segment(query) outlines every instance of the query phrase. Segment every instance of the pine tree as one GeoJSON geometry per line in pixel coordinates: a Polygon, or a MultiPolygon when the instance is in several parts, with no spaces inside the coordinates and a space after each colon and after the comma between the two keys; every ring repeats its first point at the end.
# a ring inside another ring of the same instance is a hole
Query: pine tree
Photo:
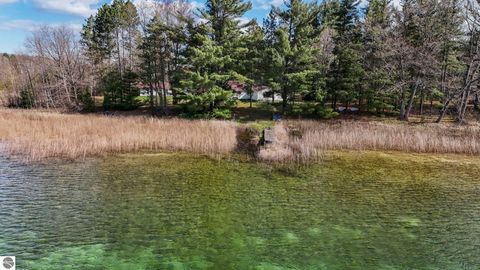
{"type": "Polygon", "coordinates": [[[392,86],[391,78],[388,74],[388,69],[384,66],[388,56],[388,45],[386,41],[391,27],[392,16],[391,11],[390,0],[371,0],[366,11],[366,17],[363,26],[364,37],[363,42],[363,48],[364,52],[362,61],[365,72],[365,82],[363,85],[363,91],[359,99],[359,106],[362,110],[362,103],[365,99],[365,110],[375,109],[379,112],[383,112],[387,109],[394,109],[389,103],[388,89],[392,86]]]}
{"type": "Polygon", "coordinates": [[[264,34],[261,27],[257,23],[256,21],[252,21],[247,28],[245,33],[243,36],[243,47],[247,48],[247,50],[241,59],[239,69],[239,73],[246,77],[242,80],[247,86],[247,91],[250,97],[250,107],[252,107],[252,99],[255,85],[265,85],[265,70],[263,67],[264,55],[265,49],[264,34]]]}
{"type": "Polygon", "coordinates": [[[281,56],[283,67],[279,70],[282,74],[280,85],[283,100],[282,111],[286,112],[288,101],[294,102],[297,97],[301,97],[310,91],[317,91],[317,85],[315,82],[319,75],[318,68],[315,64],[317,51],[314,45],[319,33],[319,23],[318,19],[320,10],[318,6],[314,3],[305,3],[300,0],[290,0],[286,5],[286,10],[275,9],[275,12],[279,18],[280,23],[280,27],[277,33],[277,41],[276,52],[281,56]]]}
{"type": "Polygon", "coordinates": [[[252,8],[252,4],[249,2],[244,2],[241,0],[208,0],[204,9],[200,10],[201,17],[208,22],[208,24],[211,28],[214,42],[219,45],[223,45],[230,42],[231,39],[235,39],[235,35],[238,34],[239,28],[239,23],[238,19],[242,17],[245,13],[252,8]]]}
{"type": "Polygon", "coordinates": [[[103,82],[102,85],[109,89],[103,89],[106,95],[111,94],[114,96],[104,98],[108,106],[118,102],[126,102],[117,107],[133,108],[131,93],[135,93],[138,91],[131,91],[131,87],[130,83],[120,84],[111,87],[106,84],[113,84],[113,79],[119,78],[123,81],[126,74],[125,81],[137,76],[131,74],[136,67],[136,41],[138,34],[138,29],[139,21],[137,11],[134,4],[129,0],[115,0],[110,4],[105,4],[100,8],[95,16],[91,16],[86,20],[81,34],[82,38],[82,43],[90,60],[94,65],[103,82]],[[111,71],[111,62],[115,62],[118,75],[111,71]],[[113,78],[104,78],[104,76],[113,76],[113,78]],[[112,90],[119,91],[119,93],[113,93],[112,90]]]}
{"type": "Polygon", "coordinates": [[[262,51],[262,56],[261,69],[263,72],[262,84],[269,87],[271,89],[272,103],[275,103],[275,94],[281,92],[281,85],[280,83],[282,79],[284,64],[283,65],[284,57],[279,53],[278,44],[279,43],[277,31],[279,31],[279,19],[273,8],[264,20],[262,29],[264,38],[264,47],[262,51]]]}
{"type": "Polygon", "coordinates": [[[245,69],[241,66],[242,59],[248,51],[242,42],[242,35],[238,19],[251,7],[251,3],[246,3],[239,0],[208,0],[204,9],[199,12],[206,23],[190,27],[191,35],[186,53],[187,67],[184,71],[180,83],[185,91],[184,99],[187,104],[186,108],[190,113],[197,114],[203,113],[215,117],[229,117],[229,108],[232,104],[231,98],[233,94],[227,87],[227,80],[246,80],[245,75],[240,73],[245,69]]]}
{"type": "Polygon", "coordinates": [[[330,71],[329,80],[329,90],[332,101],[332,107],[335,109],[339,99],[345,103],[347,107],[353,101],[359,98],[361,89],[361,81],[364,72],[361,63],[361,52],[362,48],[360,28],[358,24],[359,19],[358,8],[358,0],[341,0],[338,9],[335,13],[335,19],[333,26],[336,32],[335,41],[335,46],[334,50],[335,60],[330,71]]]}

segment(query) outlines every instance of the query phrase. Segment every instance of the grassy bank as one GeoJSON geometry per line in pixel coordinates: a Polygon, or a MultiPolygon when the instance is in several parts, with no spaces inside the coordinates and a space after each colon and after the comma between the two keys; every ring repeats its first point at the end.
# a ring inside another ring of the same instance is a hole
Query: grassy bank
{"type": "MultiPolygon", "coordinates": [[[[24,110],[0,109],[0,140],[5,142],[10,154],[21,156],[28,160],[39,160],[50,157],[73,159],[109,154],[148,151],[180,151],[210,155],[225,155],[234,153],[248,140],[256,144],[257,139],[239,135],[245,126],[234,122],[172,119],[161,119],[145,117],[110,117],[95,115],[74,115],[24,110]]],[[[254,145],[254,150],[249,152],[264,161],[277,162],[306,162],[320,158],[325,150],[378,150],[423,153],[447,153],[476,155],[480,154],[480,125],[459,126],[452,124],[424,124],[414,125],[396,122],[340,121],[285,121],[274,126],[275,142],[267,147],[258,148],[254,145]]]]}

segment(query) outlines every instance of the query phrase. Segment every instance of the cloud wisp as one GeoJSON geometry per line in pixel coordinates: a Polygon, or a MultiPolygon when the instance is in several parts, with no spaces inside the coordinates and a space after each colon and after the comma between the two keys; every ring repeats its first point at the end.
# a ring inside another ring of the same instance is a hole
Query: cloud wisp
{"type": "Polygon", "coordinates": [[[32,0],[35,6],[41,9],[71,14],[86,17],[94,13],[96,8],[100,1],[98,0],[32,0]]]}
{"type": "Polygon", "coordinates": [[[8,4],[17,2],[19,0],[0,0],[0,4],[8,4]]]}

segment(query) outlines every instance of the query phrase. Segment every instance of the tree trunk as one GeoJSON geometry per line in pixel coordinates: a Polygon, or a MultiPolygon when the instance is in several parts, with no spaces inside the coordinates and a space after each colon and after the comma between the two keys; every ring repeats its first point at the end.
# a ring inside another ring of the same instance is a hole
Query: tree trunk
{"type": "Polygon", "coordinates": [[[405,121],[405,89],[402,87],[400,103],[400,115],[399,119],[403,121],[404,119],[405,121]]]}
{"type": "Polygon", "coordinates": [[[163,84],[163,103],[164,101],[163,106],[164,110],[166,109],[168,104],[167,95],[167,89],[165,87],[165,81],[163,84]]]}
{"type": "Polygon", "coordinates": [[[434,96],[430,95],[430,109],[429,107],[430,111],[430,114],[433,114],[433,97],[434,96]]]}
{"type": "Polygon", "coordinates": [[[448,98],[450,99],[447,99],[442,108],[438,117],[436,121],[436,123],[440,123],[443,119],[447,110],[448,110],[448,107],[452,99],[453,98],[448,98]]]}
{"type": "Polygon", "coordinates": [[[153,86],[150,82],[149,87],[150,87],[149,90],[150,99],[149,104],[150,102],[150,108],[153,113],[154,107],[154,93],[153,86]]]}
{"type": "Polygon", "coordinates": [[[418,87],[418,81],[417,81],[413,89],[412,93],[410,97],[409,103],[406,111],[405,112],[404,120],[407,121],[409,121],[409,117],[411,110],[412,109],[416,94],[418,87]]]}
{"type": "Polygon", "coordinates": [[[358,112],[362,111],[362,98],[361,95],[358,101],[358,112]]]}
{"type": "Polygon", "coordinates": [[[474,108],[475,110],[479,110],[479,104],[480,102],[478,93],[475,94],[474,103],[474,108]]]}
{"type": "Polygon", "coordinates": [[[469,86],[468,89],[467,89],[462,97],[462,100],[460,108],[459,108],[457,120],[458,122],[463,123],[465,119],[465,116],[468,105],[469,98],[471,90],[469,86]]]}
{"type": "Polygon", "coordinates": [[[120,39],[119,35],[120,35],[118,28],[116,31],[117,54],[118,60],[117,58],[118,64],[118,65],[120,76],[123,80],[123,71],[121,58],[120,43],[120,39]]]}
{"type": "Polygon", "coordinates": [[[284,87],[282,91],[282,113],[284,114],[286,112],[287,102],[288,101],[287,98],[287,89],[284,87]]]}
{"type": "Polygon", "coordinates": [[[420,115],[423,115],[424,109],[424,90],[423,88],[421,92],[420,107],[420,115]]]}

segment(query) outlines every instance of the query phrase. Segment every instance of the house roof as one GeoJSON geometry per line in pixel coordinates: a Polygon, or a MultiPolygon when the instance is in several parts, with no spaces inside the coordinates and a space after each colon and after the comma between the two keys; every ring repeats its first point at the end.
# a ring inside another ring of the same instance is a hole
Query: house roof
{"type": "MultiPolygon", "coordinates": [[[[145,89],[149,89],[149,85],[142,82],[138,82],[136,85],[137,88],[141,90],[145,89]]],[[[170,90],[171,89],[171,85],[170,82],[166,81],[165,82],[165,88],[166,90],[170,90]]],[[[163,87],[163,82],[159,82],[158,85],[153,85],[157,87],[155,88],[162,89],[163,87]]]]}
{"type": "MultiPolygon", "coordinates": [[[[231,80],[226,82],[227,86],[232,90],[237,93],[241,93],[246,91],[245,89],[246,85],[245,83],[237,81],[231,80]]],[[[252,90],[255,92],[257,92],[269,89],[267,86],[259,85],[254,85],[252,90]]]]}
{"type": "Polygon", "coordinates": [[[244,91],[245,85],[244,83],[232,80],[226,82],[227,86],[232,90],[237,93],[240,93],[244,91]]]}

